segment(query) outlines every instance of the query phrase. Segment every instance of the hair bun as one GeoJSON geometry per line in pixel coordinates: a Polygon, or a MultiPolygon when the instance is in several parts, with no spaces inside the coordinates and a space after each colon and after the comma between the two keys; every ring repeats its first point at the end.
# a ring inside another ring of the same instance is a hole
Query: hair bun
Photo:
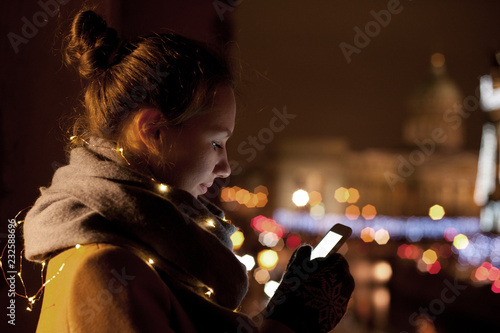
{"type": "Polygon", "coordinates": [[[77,14],[73,21],[65,52],[65,60],[68,65],[73,65],[77,67],[81,76],[87,78],[100,74],[110,67],[111,57],[117,49],[120,43],[116,30],[109,27],[104,19],[91,10],[87,10],[77,14]]]}

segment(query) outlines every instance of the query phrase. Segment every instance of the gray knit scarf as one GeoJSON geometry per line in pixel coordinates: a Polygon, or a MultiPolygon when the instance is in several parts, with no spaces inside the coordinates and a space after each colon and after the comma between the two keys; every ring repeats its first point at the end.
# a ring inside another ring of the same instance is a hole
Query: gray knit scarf
{"type": "Polygon", "coordinates": [[[41,195],[27,215],[24,224],[25,252],[26,258],[33,261],[43,261],[64,250],[79,244],[102,242],[120,245],[136,249],[152,257],[162,269],[162,274],[172,280],[194,287],[210,287],[214,292],[216,303],[230,309],[235,309],[246,293],[248,282],[246,270],[233,253],[230,235],[237,229],[224,219],[221,211],[202,198],[195,198],[187,192],[169,187],[166,191],[151,179],[132,170],[116,152],[113,144],[102,139],[92,138],[86,146],[75,148],[71,151],[69,164],[56,170],[49,188],[41,188],[41,195]]]}

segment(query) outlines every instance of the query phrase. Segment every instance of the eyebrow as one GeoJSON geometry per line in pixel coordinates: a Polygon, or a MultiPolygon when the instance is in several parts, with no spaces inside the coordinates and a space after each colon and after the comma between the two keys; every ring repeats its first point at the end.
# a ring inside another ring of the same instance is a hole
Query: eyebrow
{"type": "Polygon", "coordinates": [[[213,128],[214,131],[219,132],[224,132],[226,133],[226,137],[230,137],[233,133],[229,128],[223,127],[219,127],[217,126],[213,128]]]}

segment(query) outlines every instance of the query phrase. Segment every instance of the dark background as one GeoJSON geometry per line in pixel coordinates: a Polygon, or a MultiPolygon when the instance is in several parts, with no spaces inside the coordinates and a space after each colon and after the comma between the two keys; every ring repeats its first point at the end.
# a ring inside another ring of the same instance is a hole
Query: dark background
{"type": "MultiPolygon", "coordinates": [[[[380,148],[395,148],[401,146],[402,128],[411,94],[428,74],[430,57],[435,51],[445,54],[448,73],[461,89],[463,96],[474,95],[479,76],[487,74],[494,63],[494,52],[500,48],[500,1],[401,0],[401,13],[392,16],[389,24],[381,30],[359,54],[353,54],[351,63],[347,63],[338,44],[344,42],[354,45],[355,27],[364,30],[366,23],[374,20],[369,11],[387,9],[388,1],[326,1],[232,1],[233,6],[219,17],[212,1],[100,1],[100,12],[126,38],[169,27],[190,37],[222,45],[229,40],[237,72],[241,79],[238,87],[240,107],[236,132],[230,145],[231,158],[252,170],[266,163],[266,151],[248,165],[235,148],[250,135],[255,135],[272,119],[272,109],[286,106],[288,111],[298,117],[279,135],[279,139],[316,137],[345,138],[353,149],[380,148]]],[[[70,0],[60,6],[59,14],[48,18],[48,22],[15,53],[7,37],[9,31],[21,35],[24,16],[32,23],[33,15],[43,10],[37,1],[1,1],[0,6],[0,78],[0,112],[1,199],[0,246],[5,244],[8,219],[13,218],[18,211],[32,204],[38,194],[38,186],[48,185],[55,166],[65,162],[64,145],[73,109],[78,106],[80,83],[76,75],[62,66],[60,50],[62,36],[67,30],[71,17],[82,5],[82,1],[70,0]]],[[[477,150],[480,142],[480,131],[484,116],[478,110],[466,120],[466,149],[477,150]]],[[[8,331],[33,332],[37,316],[24,311],[24,301],[18,297],[16,329],[8,331]]],[[[2,283],[0,290],[0,305],[3,313],[7,290],[2,283]]],[[[26,276],[37,276],[37,270],[28,265],[26,276]]],[[[28,286],[30,295],[38,288],[28,286]]],[[[0,328],[7,322],[2,314],[0,328]]],[[[20,239],[17,244],[18,251],[23,246],[20,239]]]]}

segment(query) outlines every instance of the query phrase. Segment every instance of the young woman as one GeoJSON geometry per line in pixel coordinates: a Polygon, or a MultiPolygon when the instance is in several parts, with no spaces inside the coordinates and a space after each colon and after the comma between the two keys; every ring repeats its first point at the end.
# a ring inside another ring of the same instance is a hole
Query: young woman
{"type": "Polygon", "coordinates": [[[77,67],[81,77],[88,80],[84,97],[85,113],[76,123],[68,165],[57,170],[49,187],[41,189],[41,195],[24,220],[25,256],[32,261],[48,262],[44,297],[37,332],[323,332],[332,329],[344,315],[354,284],[346,261],[340,256],[310,261],[310,246],[301,247],[294,255],[277,292],[261,315],[251,319],[235,311],[246,292],[248,283],[246,270],[233,254],[230,236],[236,228],[227,221],[221,211],[202,197],[216,178],[229,177],[230,171],[225,146],[234,129],[235,107],[232,77],[224,60],[195,42],[171,33],[153,35],[131,43],[120,41],[115,30],[109,28],[104,20],[92,11],[82,11],[74,19],[66,50],[66,62],[77,67]]]}

